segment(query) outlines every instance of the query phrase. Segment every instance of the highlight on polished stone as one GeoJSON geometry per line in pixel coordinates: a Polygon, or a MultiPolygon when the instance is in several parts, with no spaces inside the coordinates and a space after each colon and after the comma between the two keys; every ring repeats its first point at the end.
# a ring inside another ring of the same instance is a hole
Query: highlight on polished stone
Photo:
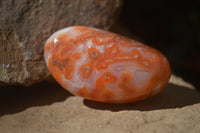
{"type": "Polygon", "coordinates": [[[124,37],[120,35],[103,30],[84,26],[72,26],[58,31],[51,36],[47,41],[45,45],[45,49],[44,53],[45,61],[50,72],[55,79],[60,85],[73,94],[80,96],[86,99],[108,103],[123,103],[132,102],[145,99],[154,95],[155,95],[164,89],[169,79],[171,72],[169,63],[166,57],[161,53],[155,49],[134,40],[124,37]]]}

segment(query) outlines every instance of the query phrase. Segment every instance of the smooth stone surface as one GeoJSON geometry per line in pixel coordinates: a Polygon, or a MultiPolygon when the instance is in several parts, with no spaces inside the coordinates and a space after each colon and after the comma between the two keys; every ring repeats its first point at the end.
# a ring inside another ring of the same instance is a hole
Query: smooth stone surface
{"type": "Polygon", "coordinates": [[[44,57],[49,70],[57,82],[72,93],[91,100],[110,103],[123,103],[141,100],[152,96],[160,92],[166,85],[169,79],[171,73],[169,63],[166,57],[158,51],[152,48],[134,40],[125,37],[103,30],[81,26],[72,26],[74,27],[69,27],[56,32],[48,39],[45,45],[45,52],[44,57]]]}

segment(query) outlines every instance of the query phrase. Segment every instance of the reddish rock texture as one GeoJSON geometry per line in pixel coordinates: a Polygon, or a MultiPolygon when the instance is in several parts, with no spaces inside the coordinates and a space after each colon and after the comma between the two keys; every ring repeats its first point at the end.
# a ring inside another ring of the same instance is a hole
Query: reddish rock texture
{"type": "Polygon", "coordinates": [[[49,70],[53,76],[62,86],[73,94],[92,100],[109,103],[123,103],[136,101],[145,99],[159,93],[166,85],[170,76],[170,67],[167,58],[158,51],[139,42],[104,30],[83,26],[72,26],[58,31],[51,36],[47,41],[45,45],[45,50],[44,57],[49,70]]]}
{"type": "Polygon", "coordinates": [[[109,29],[113,23],[118,13],[121,4],[121,0],[109,0],[105,1],[93,0],[64,0],[60,1],[52,0],[48,1],[36,0],[38,1],[30,0],[19,0],[17,1],[8,0],[4,1],[0,1],[0,57],[0,86],[3,85],[19,84],[29,86],[47,79],[50,75],[45,65],[43,58],[43,52],[44,44],[46,40],[51,34],[60,29],[66,27],[73,25],[84,25],[96,27],[104,29],[109,29]]]}

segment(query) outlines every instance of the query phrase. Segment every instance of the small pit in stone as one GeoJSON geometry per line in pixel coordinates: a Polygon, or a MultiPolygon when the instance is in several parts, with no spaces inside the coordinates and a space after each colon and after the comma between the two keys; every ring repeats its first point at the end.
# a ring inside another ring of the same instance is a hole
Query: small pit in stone
{"type": "Polygon", "coordinates": [[[96,59],[98,57],[98,53],[94,52],[91,53],[92,57],[92,58],[96,59]]]}

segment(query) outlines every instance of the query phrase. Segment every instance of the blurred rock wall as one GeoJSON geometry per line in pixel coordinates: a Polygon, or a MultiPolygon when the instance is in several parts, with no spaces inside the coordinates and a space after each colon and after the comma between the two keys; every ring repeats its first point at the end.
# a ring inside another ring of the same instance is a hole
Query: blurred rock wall
{"type": "Polygon", "coordinates": [[[5,85],[22,85],[29,86],[47,79],[51,76],[50,75],[44,62],[43,55],[43,50],[44,44],[48,37],[56,31],[62,28],[74,25],[83,25],[101,28],[104,29],[109,29],[113,24],[115,20],[118,15],[122,0],[47,0],[0,0],[0,67],[0,86],[5,85]]]}

